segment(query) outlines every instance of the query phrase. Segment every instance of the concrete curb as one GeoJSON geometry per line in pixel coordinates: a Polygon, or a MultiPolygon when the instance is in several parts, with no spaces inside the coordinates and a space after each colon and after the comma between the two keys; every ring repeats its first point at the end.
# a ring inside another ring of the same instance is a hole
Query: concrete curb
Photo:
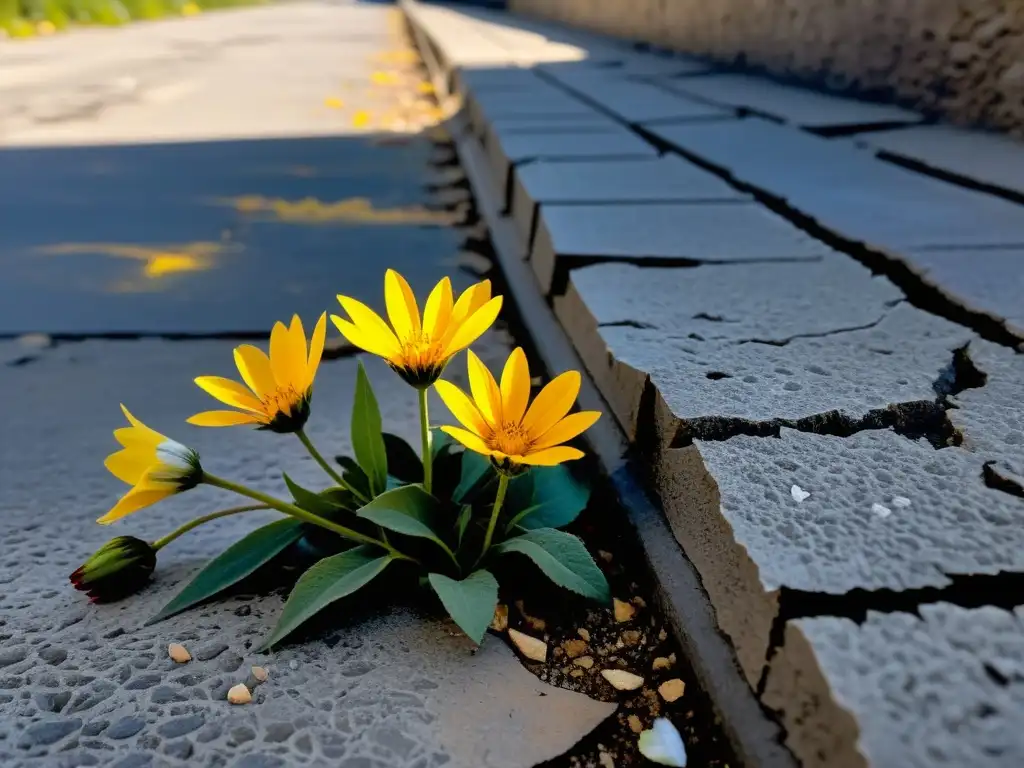
{"type": "MultiPolygon", "coordinates": [[[[760,705],[737,666],[732,646],[718,631],[713,610],[696,571],[680,549],[660,510],[652,503],[628,457],[629,441],[614,419],[603,419],[587,433],[590,446],[609,478],[637,534],[657,590],[658,600],[701,684],[714,703],[732,747],[744,765],[768,768],[791,768],[797,765],[793,757],[781,744],[781,730],[760,705]]],[[[450,123],[454,144],[488,228],[498,261],[520,316],[540,356],[549,371],[575,369],[585,372],[579,400],[582,408],[611,411],[588,375],[586,369],[542,294],[532,269],[523,258],[528,247],[521,228],[503,213],[506,189],[491,169],[483,144],[471,133],[466,115],[458,114],[450,123]]],[[[440,98],[450,96],[453,70],[418,21],[416,0],[401,0],[400,4],[440,98]]]]}

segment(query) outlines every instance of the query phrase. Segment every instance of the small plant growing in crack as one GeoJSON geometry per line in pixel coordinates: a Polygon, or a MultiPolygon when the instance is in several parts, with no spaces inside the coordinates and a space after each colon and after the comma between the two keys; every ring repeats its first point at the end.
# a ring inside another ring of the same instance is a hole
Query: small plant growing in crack
{"type": "Polygon", "coordinates": [[[401,593],[417,586],[430,590],[465,633],[478,644],[495,615],[499,586],[492,567],[506,557],[518,566],[530,561],[553,582],[586,598],[606,603],[610,600],[607,580],[579,539],[563,530],[585,507],[590,493],[569,474],[563,463],[583,457],[583,452],[566,444],[598,420],[599,412],[571,412],[582,382],[579,372],[566,371],[547,384],[530,403],[531,375],[523,349],[513,350],[498,381],[469,347],[495,322],[502,304],[485,279],[455,297],[448,277],[435,286],[421,312],[409,284],[393,269],[384,278],[388,322],[353,297],[338,296],[347,317],[330,317],[349,344],[381,358],[419,394],[420,450],[384,430],[377,399],[361,361],[358,367],[351,421],[352,455],[327,461],[304,431],[311,414],[314,383],[325,345],[328,313],[322,313],[308,340],[299,316],[272,329],[268,354],[248,343],[233,351],[242,382],[202,375],[195,384],[231,409],[204,411],[187,420],[201,427],[247,426],[266,432],[295,435],[330,481],[325,489],[306,489],[281,472],[289,500],[211,473],[195,451],[151,429],[122,406],[128,425],[113,432],[123,449],[106,458],[106,468],[132,488],[97,522],[110,524],[171,496],[205,484],[246,498],[247,503],[200,516],[154,542],[121,535],[105,545],[72,574],[71,582],[97,603],[121,598],[140,590],[155,569],[158,552],[173,541],[212,520],[256,510],[275,510],[284,516],[249,533],[212,560],[150,620],[160,621],[213,597],[260,569],[282,568],[300,553],[306,566],[262,648],[274,646],[323,609],[369,585],[388,570],[401,593]],[[433,387],[461,425],[430,427],[426,394],[433,387]],[[453,357],[466,350],[471,394],[440,378],[453,357]]]}

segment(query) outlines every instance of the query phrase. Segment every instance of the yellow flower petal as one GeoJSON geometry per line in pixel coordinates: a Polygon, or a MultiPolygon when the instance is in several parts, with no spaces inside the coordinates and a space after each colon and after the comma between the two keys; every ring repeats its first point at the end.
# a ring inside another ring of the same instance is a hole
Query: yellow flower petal
{"type": "Polygon", "coordinates": [[[308,378],[308,353],[304,328],[299,314],[294,314],[289,329],[289,341],[287,366],[289,371],[287,383],[283,386],[292,386],[297,392],[302,393],[307,390],[311,382],[308,378]]]}
{"type": "Polygon", "coordinates": [[[502,402],[502,417],[505,422],[519,423],[522,419],[529,400],[530,390],[530,374],[525,354],[522,349],[517,347],[507,359],[502,375],[500,387],[502,402]]]}
{"type": "Polygon", "coordinates": [[[423,320],[423,330],[426,336],[432,339],[437,339],[441,337],[446,329],[452,314],[453,304],[453,294],[450,279],[446,276],[435,287],[429,296],[425,305],[423,320]]]}
{"type": "Polygon", "coordinates": [[[284,387],[288,386],[287,369],[287,362],[290,357],[290,351],[291,339],[288,327],[283,322],[277,321],[273,326],[270,339],[269,350],[269,359],[272,372],[277,387],[284,387]]]}
{"type": "Polygon", "coordinates": [[[208,427],[221,427],[263,423],[264,419],[259,418],[255,414],[224,410],[220,411],[207,411],[196,414],[187,419],[187,423],[197,426],[208,427]]]}
{"type": "Polygon", "coordinates": [[[263,351],[252,345],[244,344],[234,349],[234,358],[239,371],[245,382],[258,398],[262,398],[276,390],[276,382],[272,370],[270,360],[263,351]]]}
{"type": "Polygon", "coordinates": [[[566,446],[557,446],[523,456],[520,461],[525,464],[537,466],[554,466],[570,460],[582,459],[584,455],[582,451],[566,446]]]}
{"type": "Polygon", "coordinates": [[[568,415],[558,422],[533,443],[532,450],[538,451],[567,442],[582,433],[596,422],[602,414],[596,411],[585,411],[568,415]]]}
{"type": "Polygon", "coordinates": [[[501,396],[499,388],[492,375],[476,354],[469,350],[467,354],[467,359],[470,387],[473,399],[480,413],[491,426],[499,426],[502,422],[501,396]]]}
{"type": "Polygon", "coordinates": [[[125,416],[137,433],[137,440],[146,444],[150,444],[154,447],[165,440],[164,436],[144,424],[133,416],[125,406],[121,403],[121,408],[125,416]]]}
{"type": "Polygon", "coordinates": [[[462,390],[449,382],[440,380],[435,383],[435,390],[442,400],[458,421],[464,425],[468,430],[482,437],[490,432],[487,423],[474,403],[462,390]]]}
{"type": "Polygon", "coordinates": [[[240,384],[227,378],[215,376],[200,376],[194,380],[197,386],[218,400],[231,406],[258,413],[263,411],[261,402],[248,390],[240,384]]]}
{"type": "Polygon", "coordinates": [[[491,454],[492,452],[480,437],[464,429],[448,426],[442,426],[441,430],[470,450],[486,456],[491,454]]]}
{"type": "Polygon", "coordinates": [[[471,286],[462,293],[453,308],[451,321],[453,324],[460,323],[485,304],[491,299],[491,280],[485,280],[471,286]]]}
{"type": "Polygon", "coordinates": [[[550,429],[570,411],[578,395],[582,376],[576,371],[566,371],[547,384],[537,396],[523,419],[523,428],[532,439],[537,439],[550,429]]]}
{"type": "MultiPolygon", "coordinates": [[[[349,315],[353,324],[361,331],[361,335],[379,349],[385,349],[389,351],[375,353],[387,358],[397,358],[401,352],[401,345],[394,333],[381,317],[363,303],[349,297],[338,295],[338,299],[344,309],[349,315]]],[[[349,338],[352,343],[370,351],[368,348],[349,338]]]]}
{"type": "Polygon", "coordinates": [[[325,343],[327,313],[323,312],[317,322],[310,341],[309,353],[307,363],[307,374],[310,385],[313,383],[320,364],[325,343]]]}
{"type": "Polygon", "coordinates": [[[357,347],[371,353],[390,360],[394,355],[394,347],[380,338],[371,336],[352,323],[336,315],[331,315],[331,320],[344,337],[352,344],[357,347]]]}
{"type": "MultiPolygon", "coordinates": [[[[400,340],[408,339],[418,335],[421,327],[419,313],[415,297],[407,281],[396,271],[392,269],[388,269],[385,276],[385,302],[388,315],[395,333],[400,340]]],[[[358,320],[353,318],[359,324],[358,320]]]]}
{"type": "Polygon", "coordinates": [[[141,490],[133,489],[123,496],[111,510],[96,521],[101,524],[109,524],[145,507],[156,503],[166,497],[171,495],[175,492],[170,489],[151,489],[141,490]]]}
{"type": "Polygon", "coordinates": [[[155,453],[151,456],[147,456],[139,451],[126,448],[107,457],[104,462],[104,466],[116,477],[123,482],[134,486],[145,476],[146,472],[155,462],[156,458],[155,453]]]}
{"type": "Polygon", "coordinates": [[[466,319],[456,331],[448,343],[444,355],[448,357],[467,347],[483,334],[495,321],[501,309],[503,297],[499,296],[490,300],[466,319]]]}

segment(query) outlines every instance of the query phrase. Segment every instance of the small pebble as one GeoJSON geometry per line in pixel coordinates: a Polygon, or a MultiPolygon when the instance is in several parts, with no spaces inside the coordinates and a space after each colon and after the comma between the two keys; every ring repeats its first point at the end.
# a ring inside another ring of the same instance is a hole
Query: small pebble
{"type": "Polygon", "coordinates": [[[630,728],[634,733],[639,733],[643,731],[643,726],[638,716],[634,714],[628,716],[627,721],[630,728]]]}
{"type": "Polygon", "coordinates": [[[585,674],[583,670],[577,668],[569,671],[570,677],[575,678],[580,678],[585,674]]]}
{"type": "Polygon", "coordinates": [[[299,666],[298,662],[295,660],[291,660],[289,663],[289,668],[292,670],[296,670],[300,667],[299,666]]]}
{"type": "Polygon", "coordinates": [[[593,667],[594,662],[592,656],[582,656],[573,660],[573,664],[577,666],[585,669],[589,669],[593,667]]]}
{"type": "Polygon", "coordinates": [[[683,696],[685,691],[685,683],[680,679],[677,678],[666,681],[660,685],[658,689],[659,693],[665,701],[670,703],[675,701],[683,696]]]}
{"type": "Polygon", "coordinates": [[[613,601],[614,615],[617,622],[625,622],[631,620],[635,614],[636,609],[630,604],[616,598],[613,601]]]}
{"type": "Polygon", "coordinates": [[[227,700],[233,704],[246,704],[251,702],[252,697],[248,688],[243,684],[238,684],[229,689],[227,696],[227,700]]]}
{"type": "Polygon", "coordinates": [[[796,484],[792,485],[790,490],[792,498],[799,503],[807,499],[811,494],[796,484]]]}
{"type": "Polygon", "coordinates": [[[610,563],[613,559],[613,555],[611,553],[604,550],[598,550],[598,555],[600,559],[606,563],[610,563]]]}
{"type": "Polygon", "coordinates": [[[584,628],[580,628],[576,631],[580,638],[589,643],[591,638],[590,634],[588,630],[584,628]]]}
{"type": "Polygon", "coordinates": [[[496,604],[496,606],[493,618],[491,623],[490,628],[498,632],[504,632],[508,626],[508,606],[502,603],[496,604]]]}
{"type": "Polygon", "coordinates": [[[543,641],[520,632],[511,628],[508,632],[510,638],[515,645],[524,656],[532,660],[540,662],[546,661],[548,645],[543,641]]]}
{"type": "Polygon", "coordinates": [[[609,753],[605,752],[601,752],[599,756],[599,761],[602,768],[615,768],[615,762],[613,757],[609,753]]]}
{"type": "Polygon", "coordinates": [[[642,609],[647,608],[647,603],[643,598],[639,596],[635,596],[632,600],[632,602],[637,608],[642,609]]]}
{"type": "Polygon", "coordinates": [[[911,501],[909,498],[901,496],[894,496],[891,502],[894,507],[901,508],[905,508],[911,506],[911,501]]]}
{"type": "Polygon", "coordinates": [[[586,652],[587,646],[586,642],[581,639],[574,639],[570,640],[566,640],[563,644],[564,649],[566,654],[569,658],[573,659],[582,655],[586,652]]]}
{"type": "Polygon", "coordinates": [[[635,690],[643,686],[644,682],[644,678],[624,670],[602,670],[601,674],[616,690],[635,690]]]}
{"type": "Polygon", "coordinates": [[[661,629],[658,634],[658,638],[660,642],[664,642],[667,639],[668,635],[666,630],[665,629],[661,629]]]}
{"type": "Polygon", "coordinates": [[[673,666],[674,660],[672,657],[656,657],[652,664],[652,669],[656,671],[668,669],[673,666]]]}
{"type": "Polygon", "coordinates": [[[641,632],[638,630],[629,630],[622,633],[621,640],[625,645],[631,646],[635,646],[639,644],[641,640],[641,632]]]}
{"type": "Polygon", "coordinates": [[[251,672],[254,678],[258,681],[262,683],[267,681],[268,677],[268,671],[264,667],[258,666],[251,666],[251,672]]]}
{"type": "Polygon", "coordinates": [[[177,663],[188,663],[191,659],[191,655],[187,649],[180,643],[170,643],[168,646],[168,653],[170,658],[177,663]]]}

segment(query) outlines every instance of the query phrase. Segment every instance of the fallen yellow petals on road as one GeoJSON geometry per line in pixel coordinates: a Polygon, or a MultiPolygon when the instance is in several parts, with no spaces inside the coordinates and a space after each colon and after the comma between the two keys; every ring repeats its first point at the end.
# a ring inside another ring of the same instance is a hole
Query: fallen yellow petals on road
{"type": "Polygon", "coordinates": [[[344,102],[340,98],[334,97],[327,97],[324,101],[325,106],[331,109],[340,109],[344,108],[344,102]]]}
{"type": "Polygon", "coordinates": [[[260,196],[245,196],[218,201],[223,205],[230,205],[242,214],[264,214],[269,218],[291,223],[330,223],[335,222],[371,224],[450,225],[459,219],[456,215],[445,211],[434,211],[418,206],[377,209],[369,199],[358,197],[332,202],[327,202],[312,198],[291,201],[279,198],[268,198],[260,196]]]}

